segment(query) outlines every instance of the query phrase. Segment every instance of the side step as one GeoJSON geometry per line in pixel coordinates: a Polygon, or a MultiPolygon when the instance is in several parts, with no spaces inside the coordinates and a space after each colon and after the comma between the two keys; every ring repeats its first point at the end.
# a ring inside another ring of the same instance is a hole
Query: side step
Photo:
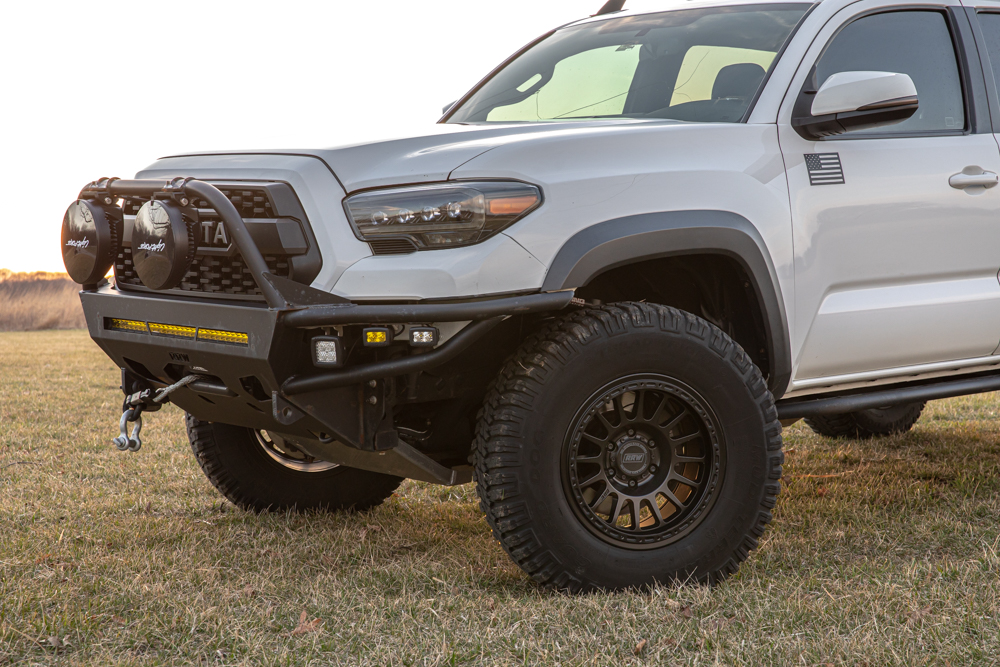
{"type": "Polygon", "coordinates": [[[948,378],[924,384],[889,388],[856,394],[814,399],[813,398],[793,399],[776,403],[779,419],[784,420],[823,415],[840,414],[904,403],[916,402],[996,391],[1000,390],[1000,373],[972,378],[960,379],[948,378]]]}

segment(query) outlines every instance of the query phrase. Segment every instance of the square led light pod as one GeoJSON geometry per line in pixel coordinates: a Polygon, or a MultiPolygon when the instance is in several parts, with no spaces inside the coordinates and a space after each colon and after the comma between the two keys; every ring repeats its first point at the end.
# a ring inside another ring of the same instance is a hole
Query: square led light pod
{"type": "Polygon", "coordinates": [[[313,362],[316,367],[341,367],[344,362],[343,346],[341,338],[332,336],[317,336],[312,339],[312,352],[313,362]]]}
{"type": "Polygon", "coordinates": [[[411,327],[409,331],[410,345],[416,347],[433,347],[438,343],[439,337],[439,330],[434,327],[411,327]]]}
{"type": "Polygon", "coordinates": [[[363,329],[362,343],[367,347],[387,347],[393,340],[393,329],[386,327],[372,327],[363,329]]]}

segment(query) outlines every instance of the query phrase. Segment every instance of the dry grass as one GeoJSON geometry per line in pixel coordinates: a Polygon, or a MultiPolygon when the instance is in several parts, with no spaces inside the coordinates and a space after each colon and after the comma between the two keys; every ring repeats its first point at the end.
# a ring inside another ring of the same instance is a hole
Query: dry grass
{"type": "Polygon", "coordinates": [[[640,664],[659,665],[980,665],[1000,662],[1000,458],[1000,412],[995,394],[933,403],[911,434],[869,443],[820,439],[800,424],[787,431],[786,485],[771,531],[737,576],[717,588],[677,587],[641,593],[569,597],[536,589],[493,542],[468,486],[450,490],[409,482],[382,507],[366,515],[250,515],[232,508],[215,493],[193,461],[175,407],[150,416],[139,455],[120,454],[109,444],[120,399],[115,369],[82,332],[0,333],[0,574],[0,664],[160,665],[165,664],[272,665],[640,664]]]}
{"type": "Polygon", "coordinates": [[[16,273],[0,268],[0,331],[31,331],[49,329],[71,329],[84,328],[86,324],[78,293],[80,286],[72,282],[66,274],[40,272],[28,273],[16,273]]]}

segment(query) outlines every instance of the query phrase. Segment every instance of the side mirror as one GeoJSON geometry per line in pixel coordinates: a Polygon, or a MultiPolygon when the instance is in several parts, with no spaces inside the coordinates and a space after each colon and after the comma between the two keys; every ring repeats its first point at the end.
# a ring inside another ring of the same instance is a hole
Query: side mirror
{"type": "Polygon", "coordinates": [[[804,138],[811,139],[837,135],[857,130],[899,123],[911,117],[918,108],[917,90],[911,78],[907,74],[885,72],[856,71],[838,73],[830,76],[822,85],[813,98],[809,114],[793,117],[792,125],[804,138]]]}

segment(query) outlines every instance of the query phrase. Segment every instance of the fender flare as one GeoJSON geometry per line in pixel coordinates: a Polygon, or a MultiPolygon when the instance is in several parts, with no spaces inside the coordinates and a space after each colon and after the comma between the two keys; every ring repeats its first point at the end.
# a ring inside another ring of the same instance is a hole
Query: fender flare
{"type": "Polygon", "coordinates": [[[770,359],[773,367],[768,382],[769,388],[776,399],[783,395],[791,376],[791,358],[787,319],[780,287],[770,254],[759,231],[749,220],[733,212],[714,210],[694,210],[647,213],[609,220],[587,227],[569,238],[558,251],[545,277],[542,290],[549,291],[583,287],[601,274],[618,267],[652,259],[693,254],[719,254],[735,259],[743,268],[751,282],[762,312],[770,359]]]}

